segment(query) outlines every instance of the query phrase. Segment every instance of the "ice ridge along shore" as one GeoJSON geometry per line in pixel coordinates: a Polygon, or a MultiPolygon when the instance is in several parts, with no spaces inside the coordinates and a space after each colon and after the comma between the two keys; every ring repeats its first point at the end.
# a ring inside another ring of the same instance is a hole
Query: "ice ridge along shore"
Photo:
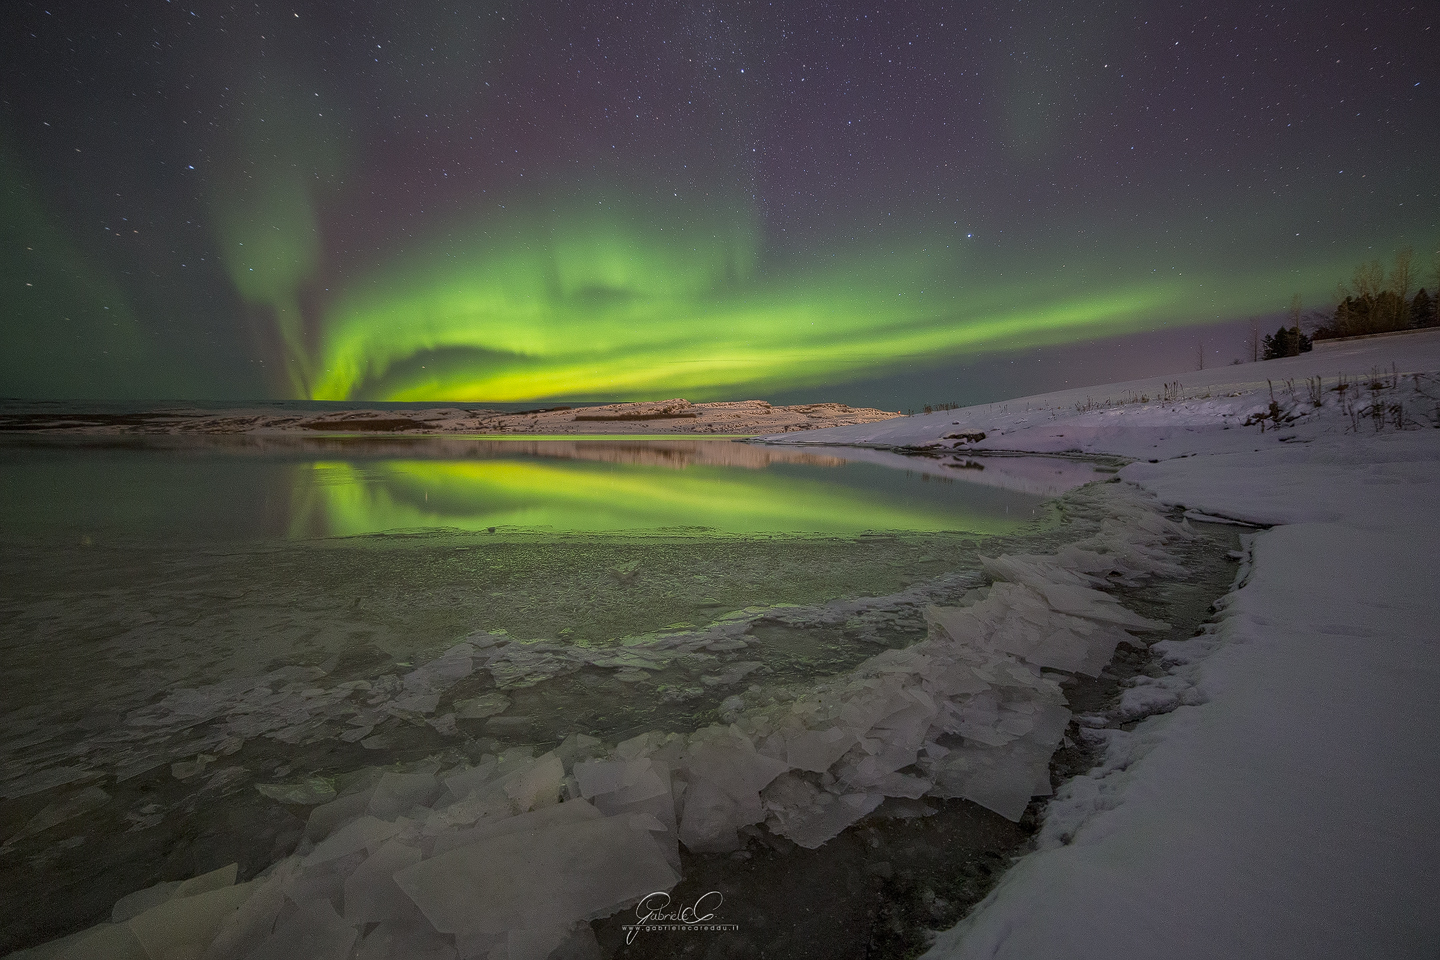
{"type": "Polygon", "coordinates": [[[1190,512],[1275,526],[1252,535],[1247,565],[1210,631],[1189,641],[1161,644],[1172,682],[1126,694],[1158,714],[1126,730],[1117,723],[1093,732],[1106,746],[1101,766],[1061,787],[1049,806],[1037,850],[1023,858],[964,922],[939,936],[929,958],[1413,958],[1440,956],[1440,718],[1440,591],[1436,590],[1440,528],[1440,330],[1347,345],[1294,358],[1054,394],[809,435],[806,441],[920,448],[954,460],[988,450],[1101,453],[1136,458],[1119,476],[1190,512]]]}

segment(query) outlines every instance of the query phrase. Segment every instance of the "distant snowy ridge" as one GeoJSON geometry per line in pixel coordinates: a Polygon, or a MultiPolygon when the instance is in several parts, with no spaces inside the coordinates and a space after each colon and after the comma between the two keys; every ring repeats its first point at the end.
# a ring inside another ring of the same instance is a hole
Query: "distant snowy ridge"
{"type": "Polygon", "coordinates": [[[471,405],[396,409],[344,409],[325,412],[310,411],[168,409],[136,412],[0,411],[0,432],[37,434],[182,436],[187,434],[260,436],[520,434],[535,435],[652,434],[721,435],[802,431],[838,425],[867,423],[897,417],[898,413],[831,403],[774,406],[762,400],[695,403],[682,399],[574,407],[562,405],[515,412],[493,410],[471,405]]]}

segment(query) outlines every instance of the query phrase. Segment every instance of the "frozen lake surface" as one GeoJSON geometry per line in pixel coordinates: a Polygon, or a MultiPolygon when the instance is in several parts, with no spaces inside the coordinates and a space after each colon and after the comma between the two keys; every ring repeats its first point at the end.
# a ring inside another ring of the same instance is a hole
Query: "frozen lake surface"
{"type": "MultiPolygon", "coordinates": [[[[590,648],[629,646],[722,623],[755,622],[774,654],[767,670],[814,671],[880,643],[901,644],[924,630],[916,604],[960,584],[950,574],[975,567],[973,548],[984,539],[1022,535],[1044,525],[1041,496],[842,459],[829,453],[779,451],[722,441],[355,441],[280,444],[46,441],[5,446],[0,471],[5,656],[14,694],[6,701],[5,739],[10,751],[0,792],[18,797],[66,774],[42,756],[29,760],[14,745],[40,735],[60,739],[66,717],[103,710],[120,715],[151,702],[158,692],[259,676],[279,665],[317,667],[357,679],[433,656],[474,630],[590,648]],[[908,619],[845,607],[854,598],[900,595],[919,585],[908,619]],[[802,622],[788,647],[778,642],[788,621],[802,622]],[[808,627],[826,620],[823,640],[808,627]]],[[[1098,475],[1092,465],[1053,461],[1071,483],[1098,475]]],[[[646,723],[648,707],[635,706],[632,720],[646,723]]]]}
{"type": "MultiPolygon", "coordinates": [[[[577,785],[575,763],[601,762],[611,745],[734,723],[782,690],[790,700],[887,652],[915,649],[937,630],[934,612],[973,602],[995,571],[983,572],[981,556],[1046,553],[1099,529],[1104,510],[1047,499],[1115,471],[1104,463],[1045,457],[923,460],[873,450],[789,449],[693,439],[233,438],[29,438],[0,445],[0,633],[8,689],[0,719],[1,949],[28,946],[109,918],[115,900],[160,881],[187,879],[235,862],[244,881],[316,838],[313,809],[366,782],[380,768],[422,779],[548,757],[577,785]],[[41,905],[19,891],[45,890],[41,905]]],[[[922,795],[887,770],[852,821],[890,798],[922,795]]],[[[857,741],[847,732],[796,769],[823,772],[857,741]]],[[[690,808],[688,852],[725,852],[690,808]]],[[[781,817],[802,847],[820,846],[828,827],[781,817]]],[[[1019,843],[992,814],[974,830],[1019,843]]],[[[417,795],[395,805],[392,815],[441,801],[417,795]]],[[[781,782],[791,793],[817,789],[806,779],[781,782]]],[[[1027,780],[1011,803],[1023,810],[1031,791],[1027,780]]],[[[668,748],[650,740],[635,763],[668,748]]],[[[933,723],[917,714],[914,739],[933,723]]]]}

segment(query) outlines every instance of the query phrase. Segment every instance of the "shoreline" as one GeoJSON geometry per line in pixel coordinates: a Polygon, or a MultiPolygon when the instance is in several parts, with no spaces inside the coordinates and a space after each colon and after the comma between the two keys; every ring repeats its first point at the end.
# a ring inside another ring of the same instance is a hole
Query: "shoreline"
{"type": "Polygon", "coordinates": [[[424,437],[464,435],[499,436],[752,436],[873,423],[902,416],[897,412],[829,403],[776,406],[762,400],[695,403],[682,399],[578,407],[563,406],[516,412],[453,405],[404,410],[348,409],[327,412],[247,410],[216,411],[173,409],[127,413],[27,412],[0,413],[0,434],[116,436],[153,435],[277,435],[324,436],[347,435],[424,437]]]}
{"type": "Polygon", "coordinates": [[[1251,534],[1235,587],[1217,605],[1216,623],[1193,639],[1161,645],[1167,676],[1127,691],[1133,722],[1110,722],[1090,732],[1104,754],[1098,767],[1063,784],[1044,814],[1039,840],[969,917],[937,937],[929,958],[1132,957],[1429,957],[1440,945],[1437,808],[1440,711],[1432,695],[1440,677],[1440,602],[1434,595],[1434,550],[1440,536],[1440,336],[1440,331],[1345,345],[1322,353],[1193,375],[1184,386],[1159,379],[1063,392],[773,442],[901,447],[958,462],[970,451],[1109,454],[1132,460],[1118,475],[1174,509],[1269,527],[1251,534]]]}

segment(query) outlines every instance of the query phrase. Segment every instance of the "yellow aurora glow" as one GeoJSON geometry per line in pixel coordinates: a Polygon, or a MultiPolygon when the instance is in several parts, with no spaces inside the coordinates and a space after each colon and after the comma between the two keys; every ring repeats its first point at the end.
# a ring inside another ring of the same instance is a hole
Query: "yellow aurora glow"
{"type": "Polygon", "coordinates": [[[681,470],[648,464],[556,459],[499,459],[461,461],[397,460],[364,463],[318,462],[308,468],[297,488],[305,504],[297,513],[297,532],[319,520],[327,535],[346,536],[401,529],[445,527],[475,531],[490,527],[545,528],[553,532],[650,531],[699,527],[715,533],[737,535],[773,534],[848,535],[870,530],[959,531],[988,534],[1013,533],[1029,520],[1039,498],[981,488],[935,492],[930,496],[899,496],[892,481],[886,489],[849,485],[822,475],[799,476],[771,471],[694,465],[681,470]]]}

